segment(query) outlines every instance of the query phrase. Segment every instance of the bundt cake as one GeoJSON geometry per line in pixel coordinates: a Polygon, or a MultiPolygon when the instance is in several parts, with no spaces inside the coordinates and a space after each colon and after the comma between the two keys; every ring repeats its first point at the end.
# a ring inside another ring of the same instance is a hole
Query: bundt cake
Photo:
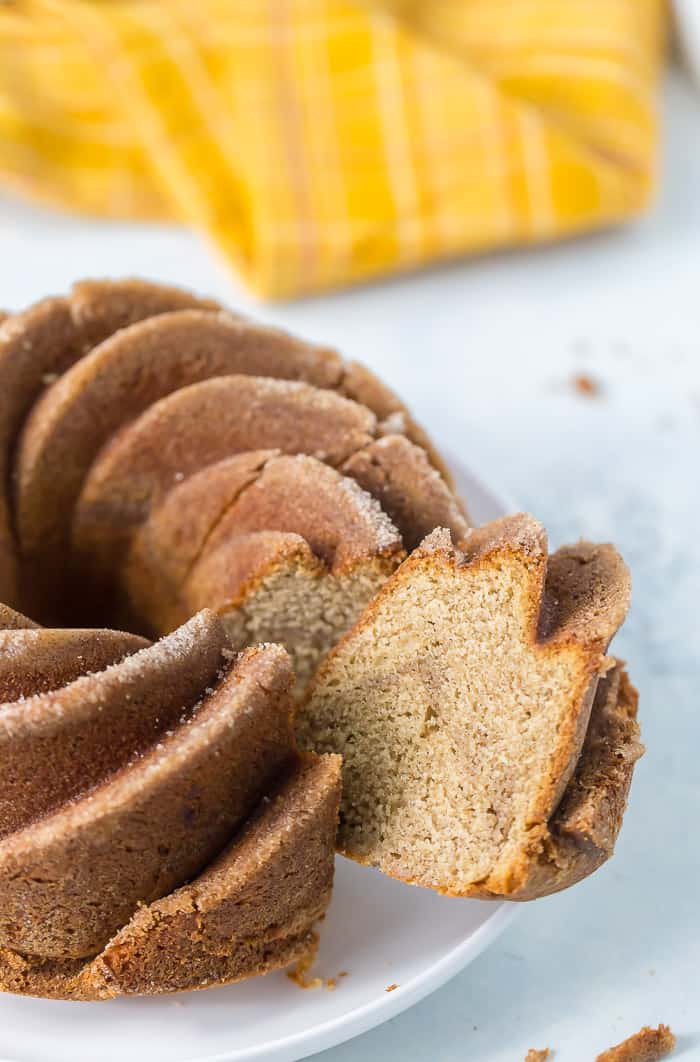
{"type": "Polygon", "coordinates": [[[116,632],[58,631],[22,628],[22,617],[7,615],[13,629],[3,630],[1,682],[19,698],[0,707],[0,988],[65,998],[94,999],[125,993],[158,993],[230,981],[266,971],[308,953],[315,925],[330,897],[339,790],[339,759],[296,753],[289,691],[293,677],[287,653],[279,646],[251,648],[239,656],[231,651],[220,620],[206,610],[154,645],[116,632]],[[34,693],[25,664],[31,649],[49,664],[46,673],[61,684],[47,691],[43,673],[34,693]],[[74,678],[78,659],[85,660],[86,673],[74,678]]]}
{"type": "Polygon", "coordinates": [[[604,655],[628,604],[628,573],[612,547],[581,546],[548,556],[544,530],[529,517],[513,517],[473,532],[440,456],[397,397],[368,370],[329,351],[237,317],[210,300],[140,281],[87,281],[0,323],[0,978],[0,989],[59,998],[93,999],[201,988],[267,972],[308,954],[330,895],[339,810],[341,851],[406,880],[455,894],[528,898],[564,887],[595,868],[612,852],[637,754],[636,697],[620,664],[604,655]]]}
{"type": "Polygon", "coordinates": [[[591,872],[610,856],[621,822],[634,763],[641,753],[636,722],[636,695],[620,663],[606,656],[607,646],[629,607],[629,574],[613,547],[582,544],[548,555],[545,531],[531,516],[510,517],[470,532],[457,549],[444,529],[434,531],[386,583],[348,635],[332,650],[319,670],[299,711],[301,744],[342,754],[344,780],[338,846],[345,854],[399,878],[453,895],[526,899],[564,888],[591,872]]]}

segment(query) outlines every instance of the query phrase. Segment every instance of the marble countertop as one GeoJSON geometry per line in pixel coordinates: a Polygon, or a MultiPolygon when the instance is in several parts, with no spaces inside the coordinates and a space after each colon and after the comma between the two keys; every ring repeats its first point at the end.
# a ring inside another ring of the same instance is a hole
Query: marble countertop
{"type": "Polygon", "coordinates": [[[236,286],[201,240],[174,227],[81,222],[0,199],[1,303],[12,309],[85,275],[134,273],[184,284],[222,297],[238,307],[367,361],[400,390],[436,438],[492,484],[548,525],[553,545],[582,536],[617,542],[633,570],[634,598],[632,613],[614,648],[627,662],[641,694],[641,722],[648,751],[636,771],[631,802],[614,860],[580,887],[525,907],[497,944],[452,982],[398,1019],[318,1057],[325,1062],[362,1062],[366,1059],[519,1062],[530,1046],[554,1048],[557,1062],[584,1062],[644,1024],[669,1023],[680,1036],[678,1057],[700,1058],[700,642],[700,99],[677,77],[665,91],[666,145],[663,188],[654,211],[637,225],[565,245],[462,263],[360,290],[286,305],[259,306],[236,286]],[[575,384],[580,374],[594,384],[590,395],[575,384]]]}

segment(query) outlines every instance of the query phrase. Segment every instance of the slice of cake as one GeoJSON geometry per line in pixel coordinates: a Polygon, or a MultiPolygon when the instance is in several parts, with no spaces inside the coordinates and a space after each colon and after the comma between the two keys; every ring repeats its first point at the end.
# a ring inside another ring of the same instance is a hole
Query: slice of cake
{"type": "Polygon", "coordinates": [[[344,853],[396,877],[454,895],[525,899],[561,888],[588,874],[610,855],[620,824],[634,761],[637,757],[636,696],[619,664],[606,656],[608,644],[627,612],[630,586],[628,571],[613,547],[581,544],[548,557],[545,530],[531,517],[519,514],[471,532],[457,550],[446,531],[435,530],[398,570],[321,667],[300,711],[299,728],[302,745],[343,755],[343,792],[339,846],[344,853]]]}

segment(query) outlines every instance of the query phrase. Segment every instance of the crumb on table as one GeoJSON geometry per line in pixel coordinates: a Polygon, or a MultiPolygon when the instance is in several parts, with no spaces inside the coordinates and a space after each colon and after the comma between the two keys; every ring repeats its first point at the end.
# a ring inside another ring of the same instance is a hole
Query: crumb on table
{"type": "Polygon", "coordinates": [[[586,373],[576,373],[572,378],[572,384],[574,388],[578,393],[587,397],[596,397],[600,395],[602,390],[601,386],[593,377],[586,373]]]}
{"type": "Polygon", "coordinates": [[[325,986],[328,991],[333,991],[337,988],[339,980],[348,976],[348,971],[342,970],[336,976],[325,979],[319,976],[309,977],[310,969],[317,957],[319,941],[318,935],[316,933],[311,947],[307,955],[298,960],[292,969],[287,972],[287,977],[301,989],[312,989],[325,986]]]}
{"type": "Polygon", "coordinates": [[[669,1054],[675,1046],[677,1040],[668,1025],[661,1024],[655,1029],[646,1026],[619,1044],[608,1049],[597,1056],[596,1062],[658,1062],[669,1054]]]}
{"type": "Polygon", "coordinates": [[[330,991],[334,991],[337,987],[340,980],[348,976],[348,971],[342,970],[334,977],[328,978],[325,983],[326,988],[330,991]]]}
{"type": "Polygon", "coordinates": [[[392,984],[386,987],[385,992],[392,992],[396,990],[399,986],[397,983],[392,983],[392,984]]]}
{"type": "Polygon", "coordinates": [[[547,1047],[540,1049],[530,1048],[525,1058],[525,1062],[546,1062],[550,1057],[550,1049],[547,1047]]]}

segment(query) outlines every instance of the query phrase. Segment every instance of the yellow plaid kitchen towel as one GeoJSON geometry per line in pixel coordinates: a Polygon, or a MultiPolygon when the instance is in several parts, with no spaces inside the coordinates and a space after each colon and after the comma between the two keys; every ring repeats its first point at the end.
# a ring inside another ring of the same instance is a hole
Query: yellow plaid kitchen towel
{"type": "Polygon", "coordinates": [[[354,282],[470,251],[551,239],[613,223],[637,214],[647,203],[655,181],[655,91],[664,33],[664,0],[154,0],[0,0],[0,180],[34,197],[100,216],[177,218],[207,233],[258,293],[284,297],[354,282]]]}

